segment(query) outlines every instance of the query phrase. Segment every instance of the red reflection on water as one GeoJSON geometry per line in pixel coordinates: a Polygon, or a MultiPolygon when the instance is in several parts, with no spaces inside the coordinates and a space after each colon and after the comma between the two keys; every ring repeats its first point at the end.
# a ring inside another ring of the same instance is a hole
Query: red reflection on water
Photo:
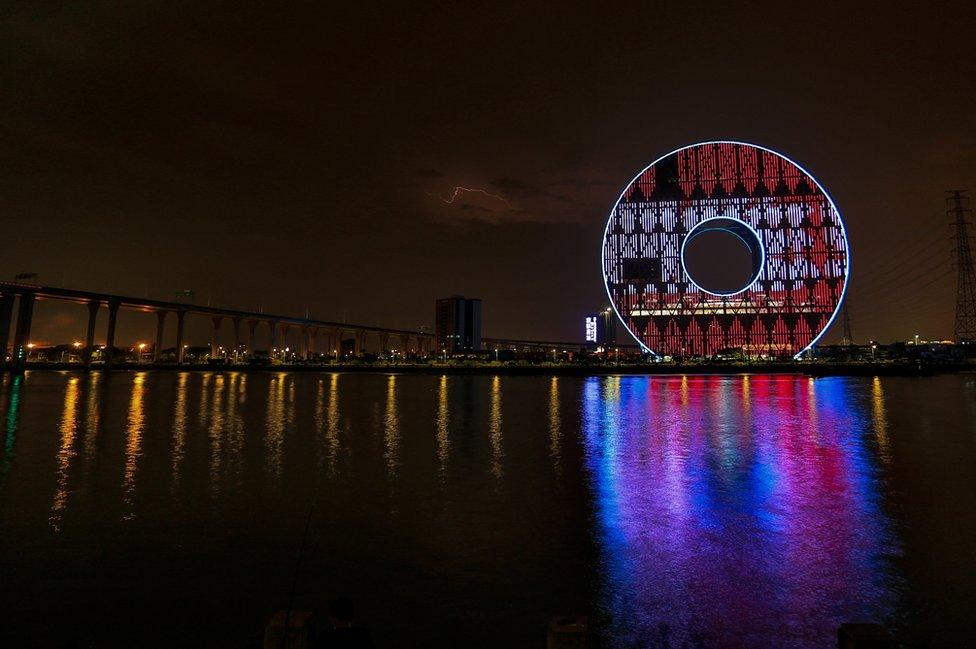
{"type": "Polygon", "coordinates": [[[698,377],[596,377],[585,383],[583,396],[584,442],[595,495],[603,583],[601,599],[608,634],[625,643],[677,643],[768,646],[789,643],[831,643],[839,622],[854,620],[886,621],[894,599],[884,553],[893,543],[875,484],[878,467],[863,439],[871,424],[871,405],[858,403],[844,390],[844,379],[813,380],[796,376],[698,377]]]}

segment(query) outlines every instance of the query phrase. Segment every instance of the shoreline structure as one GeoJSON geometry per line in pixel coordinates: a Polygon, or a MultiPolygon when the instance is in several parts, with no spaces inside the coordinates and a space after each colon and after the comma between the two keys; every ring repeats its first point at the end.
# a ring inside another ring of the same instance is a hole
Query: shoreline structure
{"type": "MultiPolygon", "coordinates": [[[[543,375],[582,376],[631,375],[733,375],[756,374],[798,374],[812,376],[919,376],[976,371],[976,365],[968,363],[827,363],[783,362],[779,363],[722,363],[585,365],[581,364],[439,363],[433,364],[389,363],[295,364],[125,364],[115,364],[109,369],[99,364],[86,369],[78,363],[31,363],[25,371],[121,372],[146,371],[240,372],[365,373],[484,375],[538,376],[543,375]]],[[[7,373],[15,373],[11,368],[5,368],[7,373]]]]}

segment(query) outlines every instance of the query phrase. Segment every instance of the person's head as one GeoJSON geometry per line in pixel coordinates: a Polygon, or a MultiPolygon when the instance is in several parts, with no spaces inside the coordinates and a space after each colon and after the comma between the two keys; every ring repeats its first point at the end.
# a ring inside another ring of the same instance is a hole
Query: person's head
{"type": "Polygon", "coordinates": [[[352,600],[347,597],[339,597],[331,603],[329,612],[331,620],[334,626],[351,626],[354,619],[354,606],[352,600]]]}

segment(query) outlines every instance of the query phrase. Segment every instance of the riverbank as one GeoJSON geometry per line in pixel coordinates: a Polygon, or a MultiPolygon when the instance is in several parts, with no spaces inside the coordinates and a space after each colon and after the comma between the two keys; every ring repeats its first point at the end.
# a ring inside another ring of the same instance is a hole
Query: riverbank
{"type": "MultiPolygon", "coordinates": [[[[469,362],[449,363],[363,363],[316,364],[138,364],[132,363],[113,365],[110,371],[279,372],[319,372],[424,374],[549,375],[584,376],[614,375],[763,374],[800,374],[812,376],[923,376],[976,370],[976,365],[969,363],[935,364],[913,363],[831,363],[809,362],[735,363],[688,363],[592,364],[560,363],[473,363],[469,362]]],[[[27,371],[86,371],[79,363],[31,363],[27,371]]],[[[93,365],[89,371],[107,371],[103,365],[93,365]]]]}

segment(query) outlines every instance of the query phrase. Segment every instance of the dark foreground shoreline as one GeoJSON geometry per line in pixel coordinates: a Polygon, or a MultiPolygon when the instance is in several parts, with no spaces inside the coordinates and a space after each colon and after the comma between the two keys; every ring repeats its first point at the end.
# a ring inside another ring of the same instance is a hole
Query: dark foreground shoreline
{"type": "MultiPolygon", "coordinates": [[[[843,363],[789,362],[788,363],[716,364],[701,363],[677,364],[670,363],[603,365],[558,364],[482,364],[464,363],[452,364],[366,363],[266,365],[194,364],[121,364],[112,366],[111,371],[278,372],[319,372],[475,375],[520,375],[531,376],[546,375],[579,376],[634,375],[731,375],[756,374],[799,374],[811,376],[927,376],[940,374],[976,371],[976,364],[962,363],[929,364],[911,363],[843,363]]],[[[31,363],[26,371],[87,371],[77,363],[31,363]]],[[[94,364],[89,371],[104,372],[106,367],[94,364]]],[[[12,372],[12,368],[3,368],[7,372],[12,372]]]]}

